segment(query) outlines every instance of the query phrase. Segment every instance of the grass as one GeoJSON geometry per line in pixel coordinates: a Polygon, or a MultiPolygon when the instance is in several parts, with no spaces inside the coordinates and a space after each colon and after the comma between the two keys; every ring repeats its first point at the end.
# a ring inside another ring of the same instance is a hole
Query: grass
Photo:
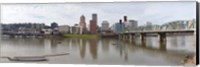
{"type": "Polygon", "coordinates": [[[98,37],[98,35],[96,34],[64,34],[64,37],[75,37],[88,38],[92,38],[90,37],[94,38],[92,37],[98,37]]]}

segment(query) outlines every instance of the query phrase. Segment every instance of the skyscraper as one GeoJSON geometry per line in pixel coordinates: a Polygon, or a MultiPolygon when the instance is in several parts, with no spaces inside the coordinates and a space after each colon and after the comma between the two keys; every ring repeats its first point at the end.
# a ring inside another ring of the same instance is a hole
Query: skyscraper
{"type": "Polygon", "coordinates": [[[97,14],[95,13],[93,14],[92,15],[92,20],[94,20],[97,24],[97,14]]]}
{"type": "Polygon", "coordinates": [[[127,16],[124,16],[124,22],[127,22],[127,16]]]}
{"type": "Polygon", "coordinates": [[[94,20],[90,20],[90,32],[92,33],[96,33],[96,28],[97,28],[96,24],[94,20]]]}
{"type": "Polygon", "coordinates": [[[79,21],[80,28],[80,32],[81,34],[86,32],[86,27],[85,16],[83,14],[80,18],[80,23],[79,21]]]}
{"type": "Polygon", "coordinates": [[[128,21],[127,16],[122,17],[124,18],[124,23],[122,23],[126,26],[123,27],[123,32],[128,31],[128,24],[129,26],[127,19],[128,21]]]}
{"type": "Polygon", "coordinates": [[[90,20],[90,32],[92,33],[96,33],[97,29],[97,14],[93,13],[95,14],[92,14],[92,20],[90,20]]]}
{"type": "Polygon", "coordinates": [[[114,31],[115,33],[119,33],[123,32],[125,24],[121,22],[123,21],[120,19],[119,22],[115,23],[115,26],[114,29],[115,27],[114,31]]]}

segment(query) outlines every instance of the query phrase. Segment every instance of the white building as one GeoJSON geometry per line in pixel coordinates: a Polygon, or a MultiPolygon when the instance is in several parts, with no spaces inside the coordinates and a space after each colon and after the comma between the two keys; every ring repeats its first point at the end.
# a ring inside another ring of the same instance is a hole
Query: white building
{"type": "Polygon", "coordinates": [[[135,20],[129,20],[128,23],[128,30],[131,31],[132,31],[138,27],[138,22],[135,20]]]}
{"type": "Polygon", "coordinates": [[[81,30],[80,32],[80,26],[76,24],[75,25],[70,27],[70,33],[73,34],[80,34],[81,30]]]}
{"type": "Polygon", "coordinates": [[[70,32],[70,26],[68,25],[63,25],[58,27],[58,31],[62,33],[66,33],[70,32]]]}
{"type": "Polygon", "coordinates": [[[42,29],[43,32],[44,30],[44,34],[47,35],[51,35],[51,34],[53,30],[50,28],[45,28],[47,29],[42,29]]]}
{"type": "Polygon", "coordinates": [[[153,30],[153,27],[152,24],[153,26],[152,22],[146,22],[146,29],[144,30],[153,30]]]}
{"type": "Polygon", "coordinates": [[[113,24],[110,28],[111,31],[115,32],[115,24],[113,24]]]}
{"type": "Polygon", "coordinates": [[[101,31],[108,31],[109,29],[109,25],[108,21],[103,21],[102,24],[101,31]]]}

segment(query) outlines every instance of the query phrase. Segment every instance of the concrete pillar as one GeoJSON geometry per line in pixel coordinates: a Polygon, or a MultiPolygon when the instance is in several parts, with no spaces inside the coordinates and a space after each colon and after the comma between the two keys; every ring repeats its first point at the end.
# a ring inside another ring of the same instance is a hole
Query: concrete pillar
{"type": "Polygon", "coordinates": [[[130,35],[126,34],[126,40],[129,41],[129,36],[130,35]]]}
{"type": "Polygon", "coordinates": [[[145,33],[141,33],[141,39],[142,41],[146,41],[146,34],[145,33]]]}
{"type": "Polygon", "coordinates": [[[166,33],[158,33],[158,38],[159,42],[164,43],[162,42],[166,42],[166,33]]]}
{"type": "Polygon", "coordinates": [[[124,39],[122,40],[126,40],[126,34],[124,34],[124,39]]]}
{"type": "Polygon", "coordinates": [[[161,50],[166,50],[166,33],[158,33],[158,38],[159,42],[158,40],[160,47],[161,50]]]}
{"type": "Polygon", "coordinates": [[[122,35],[123,39],[124,41],[125,39],[125,34],[122,35]]]}
{"type": "Polygon", "coordinates": [[[124,39],[126,42],[127,38],[126,34],[124,34],[124,35],[124,39]]]}
{"type": "Polygon", "coordinates": [[[122,34],[120,34],[120,40],[122,40],[122,34]]]}
{"type": "Polygon", "coordinates": [[[132,39],[132,42],[135,42],[135,34],[132,34],[132,38],[131,36],[132,39]]]}
{"type": "Polygon", "coordinates": [[[141,37],[142,47],[146,47],[146,33],[141,33],[141,37]]]}
{"type": "Polygon", "coordinates": [[[129,41],[132,42],[132,34],[129,34],[129,41]]]}
{"type": "Polygon", "coordinates": [[[118,36],[118,39],[120,39],[120,33],[118,36]]]}
{"type": "Polygon", "coordinates": [[[14,38],[16,36],[14,35],[11,34],[10,36],[9,34],[10,38],[14,38]]]}
{"type": "Polygon", "coordinates": [[[123,40],[123,34],[120,34],[120,40],[123,40]]]}

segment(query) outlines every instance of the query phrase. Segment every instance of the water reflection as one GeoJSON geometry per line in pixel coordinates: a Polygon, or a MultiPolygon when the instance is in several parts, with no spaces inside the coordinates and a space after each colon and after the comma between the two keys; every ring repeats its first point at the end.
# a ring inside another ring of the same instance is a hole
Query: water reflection
{"type": "Polygon", "coordinates": [[[58,51],[57,47],[58,49],[58,40],[56,39],[51,39],[50,43],[51,41],[51,48],[53,51],[52,52],[54,53],[58,51]]]}
{"type": "Polygon", "coordinates": [[[16,55],[33,55],[44,54],[53,53],[66,52],[70,52],[70,55],[66,56],[58,57],[59,60],[53,59],[50,60],[49,63],[56,63],[54,62],[61,63],[68,63],[74,61],[74,63],[94,63],[94,60],[96,63],[127,64],[156,64],[154,65],[159,64],[163,65],[168,64],[176,65],[179,64],[179,60],[187,53],[182,52],[190,50],[194,52],[195,46],[194,38],[193,34],[188,36],[167,36],[167,40],[159,43],[157,37],[147,37],[145,41],[141,41],[140,37],[135,39],[135,40],[131,42],[127,41],[122,41],[117,39],[107,38],[101,38],[99,39],[95,38],[91,39],[81,38],[76,38],[56,39],[31,39],[33,38],[27,39],[3,38],[1,41],[1,55],[15,56],[16,55]],[[171,50],[175,50],[176,51],[171,51],[171,50]]]}
{"type": "Polygon", "coordinates": [[[90,52],[93,58],[93,59],[97,59],[97,39],[92,39],[89,41],[90,47],[90,52]]]}
{"type": "MultiPolygon", "coordinates": [[[[51,45],[51,41],[47,39],[42,40],[44,41],[44,46],[45,44],[44,50],[45,48],[45,53],[52,53],[52,49],[53,47],[51,45]]],[[[40,41],[42,41],[41,39],[40,41]]]]}
{"type": "Polygon", "coordinates": [[[128,48],[127,47],[129,46],[125,45],[124,46],[124,60],[127,61],[128,61],[128,49],[127,51],[128,48]]]}
{"type": "Polygon", "coordinates": [[[109,43],[110,39],[104,38],[106,39],[102,39],[102,48],[103,52],[109,52],[109,43]]]}
{"type": "Polygon", "coordinates": [[[161,50],[165,51],[166,49],[167,44],[165,40],[164,42],[159,42],[159,44],[160,48],[159,46],[160,50],[161,50]]]}
{"type": "Polygon", "coordinates": [[[85,56],[86,46],[86,41],[82,39],[80,39],[80,45],[79,46],[80,50],[79,48],[80,52],[80,55],[83,60],[85,56]]]}

